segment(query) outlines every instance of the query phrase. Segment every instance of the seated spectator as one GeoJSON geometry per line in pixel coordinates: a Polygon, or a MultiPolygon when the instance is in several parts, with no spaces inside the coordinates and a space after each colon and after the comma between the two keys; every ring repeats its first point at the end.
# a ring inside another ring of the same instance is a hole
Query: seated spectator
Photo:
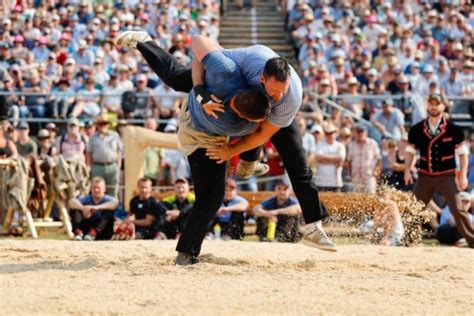
{"type": "Polygon", "coordinates": [[[88,77],[85,81],[85,87],[79,91],[79,96],[76,104],[71,115],[73,117],[78,117],[83,116],[91,118],[99,115],[101,111],[100,100],[100,91],[95,87],[96,83],[94,78],[88,77]]]}
{"type": "MultiPolygon", "coordinates": [[[[183,100],[181,94],[177,92],[165,84],[164,83],[159,85],[154,89],[155,101],[157,106],[154,109],[153,117],[157,117],[162,120],[168,120],[166,119],[176,118],[179,112],[180,106],[183,100]]],[[[160,131],[163,131],[167,123],[160,123],[159,128],[160,131]]]]}
{"type": "Polygon", "coordinates": [[[190,193],[189,184],[185,178],[177,178],[174,183],[174,194],[163,199],[162,202],[167,209],[166,216],[166,221],[164,225],[164,231],[168,239],[174,239],[179,237],[183,228],[184,224],[191,209],[195,201],[195,197],[194,193],[190,193]]]}
{"type": "Polygon", "coordinates": [[[70,83],[67,78],[63,77],[56,83],[56,87],[53,89],[51,97],[52,105],[52,117],[57,118],[55,117],[66,118],[68,114],[71,110],[76,100],[74,96],[74,91],[70,87],[70,83]]]}
{"type": "Polygon", "coordinates": [[[323,191],[338,191],[343,187],[342,174],[342,169],[346,156],[346,149],[344,145],[336,140],[337,134],[337,130],[333,124],[329,124],[324,127],[325,140],[316,146],[316,150],[317,172],[315,176],[315,182],[318,187],[318,190],[323,191]]]}
{"type": "MultiPolygon", "coordinates": [[[[221,229],[221,238],[225,240],[231,239],[238,240],[242,240],[244,235],[244,221],[245,213],[248,209],[249,205],[248,201],[244,198],[238,195],[237,190],[237,186],[235,180],[228,178],[226,181],[224,199],[221,206],[217,212],[214,220],[211,226],[212,229],[217,225],[219,225],[221,229]]],[[[219,236],[214,236],[214,238],[219,238],[219,236]]]]}
{"type": "MultiPolygon", "coordinates": [[[[439,225],[436,231],[436,237],[440,243],[450,245],[454,245],[458,247],[469,247],[466,241],[459,232],[457,228],[452,214],[448,206],[443,209],[440,220],[439,225]]],[[[458,202],[462,206],[459,208],[468,212],[471,220],[471,225],[474,225],[474,217],[472,205],[472,195],[467,192],[460,192],[458,195],[458,202]]]]}
{"type": "Polygon", "coordinates": [[[24,92],[39,93],[34,95],[27,95],[25,98],[25,103],[26,107],[20,107],[20,117],[28,117],[30,113],[35,117],[41,118],[45,117],[47,110],[46,106],[47,94],[49,93],[50,89],[47,82],[40,80],[38,70],[34,69],[29,72],[29,79],[27,80],[23,89],[24,92]]]}
{"type": "Polygon", "coordinates": [[[151,89],[147,87],[148,82],[148,78],[143,74],[137,75],[136,86],[134,91],[137,97],[135,106],[135,110],[131,113],[129,113],[129,117],[136,118],[142,118],[153,117],[154,111],[158,106],[156,102],[155,98],[152,97],[152,93],[153,93],[151,89]]]}
{"type": "Polygon", "coordinates": [[[164,233],[164,226],[166,214],[166,209],[164,205],[151,196],[152,190],[152,184],[149,178],[141,178],[138,182],[138,195],[132,198],[130,202],[130,213],[116,231],[114,237],[120,237],[117,239],[123,239],[120,234],[127,234],[127,232],[122,230],[124,226],[127,230],[135,232],[135,239],[153,239],[158,240],[167,239],[164,233]]]}
{"type": "Polygon", "coordinates": [[[119,115],[123,114],[122,106],[122,95],[125,91],[123,87],[119,85],[118,74],[112,73],[110,77],[110,81],[108,85],[105,85],[104,90],[103,88],[104,97],[102,105],[108,112],[115,113],[119,115]]]}
{"type": "Polygon", "coordinates": [[[53,157],[57,155],[57,149],[52,143],[49,131],[46,129],[41,129],[38,133],[37,137],[38,143],[37,151],[37,155],[39,159],[44,159],[48,157],[53,157]]]}
{"type": "Polygon", "coordinates": [[[299,228],[301,209],[296,199],[290,196],[291,191],[289,184],[285,181],[280,180],[275,186],[275,196],[269,199],[264,201],[259,205],[255,206],[253,210],[254,214],[257,218],[257,234],[260,241],[266,241],[275,239],[281,242],[296,242],[300,239],[299,228]],[[268,230],[273,224],[276,224],[276,229],[273,236],[272,229],[268,230]]]}
{"type": "Polygon", "coordinates": [[[29,125],[27,122],[23,121],[18,124],[17,128],[18,139],[15,144],[18,152],[18,155],[22,157],[27,158],[30,154],[35,155],[36,155],[37,151],[37,146],[35,142],[29,137],[29,131],[30,133],[29,125]]]}
{"type": "Polygon", "coordinates": [[[106,194],[106,185],[104,179],[100,177],[94,177],[91,181],[91,193],[83,197],[71,199],[68,204],[71,211],[72,224],[73,226],[74,240],[81,241],[79,240],[93,241],[97,239],[110,239],[113,233],[114,212],[118,206],[118,201],[114,198],[106,194]]]}

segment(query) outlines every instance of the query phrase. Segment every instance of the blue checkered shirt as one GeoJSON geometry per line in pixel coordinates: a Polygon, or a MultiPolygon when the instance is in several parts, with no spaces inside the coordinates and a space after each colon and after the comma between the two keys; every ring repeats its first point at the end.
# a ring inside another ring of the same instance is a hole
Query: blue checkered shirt
{"type": "MultiPolygon", "coordinates": [[[[255,45],[245,48],[227,49],[223,51],[225,56],[227,56],[235,62],[240,69],[242,74],[246,81],[251,87],[265,91],[260,81],[260,77],[263,73],[265,64],[268,59],[279,56],[271,49],[262,45],[255,45]]],[[[302,94],[303,92],[301,80],[295,70],[290,65],[291,75],[291,82],[287,93],[277,102],[270,100],[271,112],[267,119],[273,124],[280,127],[286,127],[290,125],[298,112],[302,102],[302,94]]]]}
{"type": "MultiPolygon", "coordinates": [[[[244,79],[238,66],[232,60],[228,58],[220,51],[213,51],[205,56],[201,61],[206,70],[205,81],[207,91],[221,99],[225,104],[234,96],[244,91],[250,89],[244,79]]],[[[224,108],[224,113],[217,112],[218,119],[216,119],[206,113],[199,102],[195,98],[194,90],[191,90],[189,97],[189,103],[188,108],[190,112],[191,119],[196,129],[212,136],[216,135],[237,136],[244,136],[252,133],[256,130],[257,124],[240,118],[227,104],[224,108]]]]}

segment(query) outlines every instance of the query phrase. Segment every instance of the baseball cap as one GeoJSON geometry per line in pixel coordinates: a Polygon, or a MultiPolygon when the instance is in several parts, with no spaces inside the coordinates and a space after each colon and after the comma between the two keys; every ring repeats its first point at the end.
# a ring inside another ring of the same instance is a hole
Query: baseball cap
{"type": "Polygon", "coordinates": [[[57,130],[56,124],[52,122],[51,122],[46,125],[46,129],[51,130],[57,130]]]}
{"type": "Polygon", "coordinates": [[[471,196],[468,192],[464,191],[463,191],[458,194],[458,195],[461,201],[471,201],[472,197],[471,196]]]}
{"type": "Polygon", "coordinates": [[[70,118],[67,123],[68,126],[73,126],[71,125],[79,126],[80,124],[79,120],[76,118],[70,118]]]}
{"type": "Polygon", "coordinates": [[[384,105],[393,106],[393,100],[391,99],[385,99],[382,101],[382,105],[384,105]]]}
{"type": "Polygon", "coordinates": [[[22,121],[17,125],[17,129],[25,129],[23,130],[29,129],[29,125],[26,121],[22,121]]]}
{"type": "Polygon", "coordinates": [[[361,131],[366,131],[367,133],[368,129],[367,126],[363,123],[360,123],[356,125],[356,130],[361,131]]]}
{"type": "Polygon", "coordinates": [[[367,72],[368,76],[369,75],[377,76],[378,73],[376,69],[374,68],[370,68],[367,72]]]}
{"type": "Polygon", "coordinates": [[[409,80],[407,76],[403,75],[401,76],[400,76],[398,81],[399,83],[403,83],[404,84],[409,83],[409,80]]]}
{"type": "Polygon", "coordinates": [[[189,183],[187,179],[183,177],[179,177],[175,180],[174,184],[179,183],[183,183],[187,184],[189,183]]]}
{"type": "Polygon", "coordinates": [[[428,102],[435,101],[437,101],[439,103],[443,103],[443,98],[440,94],[434,93],[432,94],[430,94],[428,98],[428,102]]]}
{"type": "Polygon", "coordinates": [[[351,85],[356,85],[358,82],[357,78],[353,76],[348,79],[348,84],[351,85]]]}
{"type": "Polygon", "coordinates": [[[147,81],[147,79],[146,75],[142,74],[139,74],[137,77],[136,81],[138,82],[142,81],[144,81],[142,82],[147,81]]]}
{"type": "Polygon", "coordinates": [[[428,64],[429,65],[426,65],[423,71],[425,73],[433,73],[434,71],[434,67],[432,65],[428,64]]]}
{"type": "Polygon", "coordinates": [[[50,136],[50,134],[48,130],[46,129],[41,129],[38,133],[37,138],[40,139],[45,138],[49,138],[50,136]]]}
{"type": "Polygon", "coordinates": [[[311,129],[310,132],[313,134],[317,132],[321,134],[323,133],[323,129],[322,129],[321,125],[317,124],[314,124],[311,129]]]}

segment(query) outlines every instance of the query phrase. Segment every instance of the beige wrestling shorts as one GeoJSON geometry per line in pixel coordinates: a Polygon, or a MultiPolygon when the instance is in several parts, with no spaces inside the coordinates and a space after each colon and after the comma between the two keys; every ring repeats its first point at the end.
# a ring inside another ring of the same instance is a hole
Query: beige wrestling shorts
{"type": "Polygon", "coordinates": [[[177,134],[178,138],[178,149],[188,156],[196,150],[200,148],[208,148],[215,147],[217,142],[228,142],[229,138],[228,136],[211,136],[203,132],[196,130],[194,126],[188,110],[188,103],[186,102],[182,107],[180,113],[178,117],[178,130],[177,134]]]}

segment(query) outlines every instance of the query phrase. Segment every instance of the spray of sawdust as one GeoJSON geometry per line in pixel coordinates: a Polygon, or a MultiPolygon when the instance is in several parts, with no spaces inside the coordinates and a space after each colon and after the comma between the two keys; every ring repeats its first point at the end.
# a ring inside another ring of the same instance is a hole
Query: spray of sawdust
{"type": "MultiPolygon", "coordinates": [[[[423,234],[422,224],[427,222],[432,218],[432,213],[426,208],[424,204],[416,199],[412,193],[399,191],[391,187],[383,185],[376,194],[360,193],[321,193],[321,198],[331,214],[329,221],[336,223],[343,223],[347,225],[359,228],[370,219],[373,218],[374,213],[385,208],[385,204],[384,200],[388,198],[397,204],[401,217],[405,232],[401,242],[405,246],[411,246],[420,242],[423,234]]],[[[359,238],[361,234],[359,230],[355,230],[350,237],[359,238]]]]}

